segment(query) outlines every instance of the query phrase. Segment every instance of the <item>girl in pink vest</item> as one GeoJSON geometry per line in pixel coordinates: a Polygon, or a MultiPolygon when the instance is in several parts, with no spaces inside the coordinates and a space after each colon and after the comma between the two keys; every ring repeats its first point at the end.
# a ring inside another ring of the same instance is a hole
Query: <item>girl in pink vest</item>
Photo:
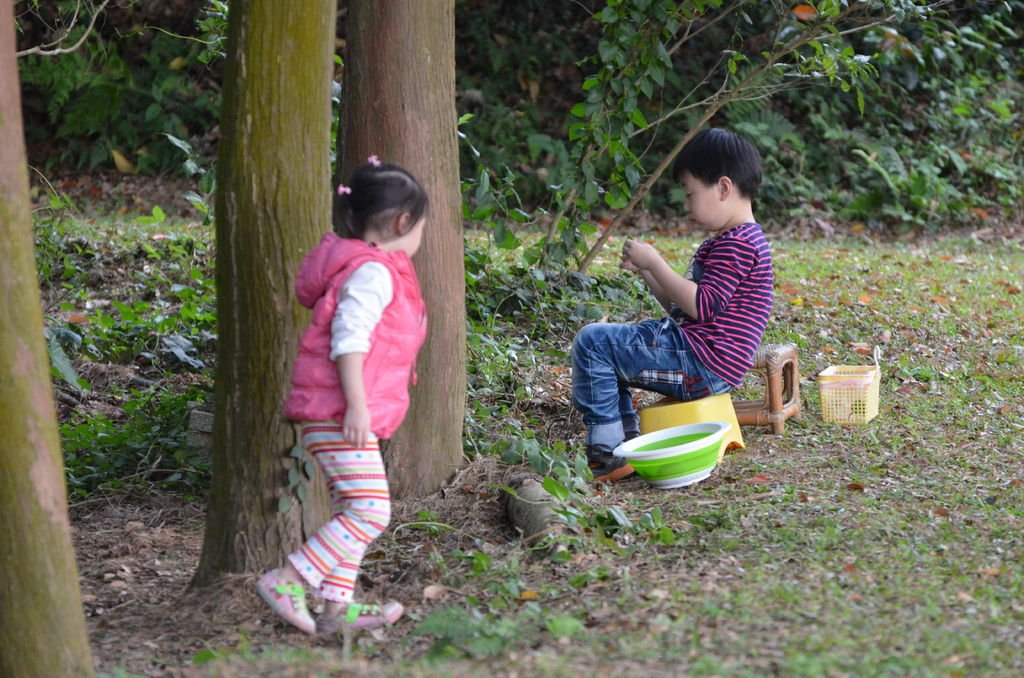
{"type": "Polygon", "coordinates": [[[263,575],[256,589],[277,614],[307,634],[332,633],[345,629],[365,629],[393,623],[404,613],[401,603],[368,604],[353,602],[353,592],[364,552],[391,520],[390,492],[377,441],[394,433],[408,409],[410,380],[414,379],[414,359],[426,335],[425,308],[411,259],[421,244],[429,199],[415,177],[398,166],[383,164],[374,157],[354,171],[349,185],[338,186],[334,209],[334,232],[327,233],[303,261],[296,280],[297,299],[312,311],[312,321],[302,337],[292,376],[292,388],[285,405],[285,416],[301,424],[303,447],[320,462],[329,484],[332,519],[286,560],[286,564],[263,575]],[[325,599],[324,611],[315,621],[306,603],[307,586],[325,599]]]}

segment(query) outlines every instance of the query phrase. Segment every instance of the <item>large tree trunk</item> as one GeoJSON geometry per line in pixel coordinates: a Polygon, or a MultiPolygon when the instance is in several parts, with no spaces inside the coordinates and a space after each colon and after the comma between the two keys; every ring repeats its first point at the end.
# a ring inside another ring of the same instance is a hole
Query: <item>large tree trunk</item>
{"type": "Polygon", "coordinates": [[[289,483],[288,471],[294,468],[307,483],[302,462],[287,455],[298,441],[292,426],[281,416],[298,339],[308,320],[308,313],[294,301],[293,282],[300,261],[330,226],[330,107],[336,0],[305,0],[301,2],[232,1],[229,14],[228,51],[224,80],[216,205],[218,320],[219,330],[216,381],[213,474],[203,551],[194,584],[203,586],[222,574],[258,571],[281,564],[285,553],[293,550],[326,519],[325,493],[319,480],[309,484],[308,493],[289,483]]]}
{"type": "Polygon", "coordinates": [[[465,300],[464,255],[457,150],[457,114],[455,105],[454,0],[354,0],[350,1],[343,109],[344,144],[339,143],[340,174],[344,177],[371,154],[409,169],[424,185],[432,202],[423,244],[415,260],[428,310],[429,332],[417,362],[418,383],[412,390],[412,402],[408,417],[384,449],[389,482],[396,497],[421,495],[434,491],[457,469],[462,458],[462,430],[465,402],[465,300]]]}
{"type": "Polygon", "coordinates": [[[38,283],[34,265],[32,223],[28,199],[28,180],[21,115],[20,92],[14,42],[14,22],[11,1],[0,0],[0,140],[0,306],[0,479],[0,667],[0,675],[17,677],[92,676],[93,672],[70,533],[63,469],[47,360],[43,342],[43,324],[38,283]]]}

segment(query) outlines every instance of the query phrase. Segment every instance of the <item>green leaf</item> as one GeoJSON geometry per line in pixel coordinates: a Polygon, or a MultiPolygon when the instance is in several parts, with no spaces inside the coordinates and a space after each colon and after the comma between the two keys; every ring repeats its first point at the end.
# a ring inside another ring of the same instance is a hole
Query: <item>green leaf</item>
{"type": "Polygon", "coordinates": [[[630,120],[638,127],[642,129],[648,127],[649,123],[639,108],[636,108],[631,111],[630,116],[630,120]]]}
{"type": "Polygon", "coordinates": [[[578,636],[584,632],[584,625],[576,618],[566,615],[560,615],[545,620],[545,626],[548,632],[556,638],[573,638],[578,636]]]}
{"type": "Polygon", "coordinates": [[[654,540],[658,543],[665,545],[670,545],[676,543],[676,536],[672,529],[666,526],[662,527],[655,533],[654,540]]]}
{"type": "Polygon", "coordinates": [[[151,216],[139,217],[136,221],[141,224],[154,224],[161,223],[166,220],[166,215],[162,209],[156,204],[152,209],[151,216]]]}
{"type": "Polygon", "coordinates": [[[133,309],[132,307],[118,300],[112,300],[111,304],[120,314],[123,320],[127,322],[137,322],[140,320],[137,313],[133,309]]]}
{"type": "Polygon", "coordinates": [[[615,506],[609,506],[607,510],[609,514],[619,526],[628,529],[632,527],[632,522],[621,509],[615,506]]]}
{"type": "Polygon", "coordinates": [[[313,461],[309,460],[303,464],[303,468],[307,479],[312,480],[315,474],[315,465],[313,461]]]}
{"type": "Polygon", "coordinates": [[[477,190],[476,188],[475,197],[478,202],[485,202],[491,200],[490,191],[490,177],[486,169],[482,168],[481,169],[478,179],[477,190]]]}
{"type": "Polygon", "coordinates": [[[569,489],[560,483],[551,476],[546,476],[542,482],[543,489],[561,502],[565,502],[569,496],[569,489]]]}
{"type": "Polygon", "coordinates": [[[290,449],[289,454],[290,457],[296,459],[302,459],[305,455],[305,450],[301,445],[297,444],[290,449]]]}
{"type": "Polygon", "coordinates": [[[188,155],[192,155],[192,147],[187,141],[180,139],[168,133],[164,133],[164,135],[168,140],[172,144],[188,155]]]}
{"type": "Polygon", "coordinates": [[[500,249],[512,250],[518,248],[521,244],[512,231],[508,228],[504,222],[499,222],[493,232],[493,236],[496,247],[500,249]]]}
{"type": "Polygon", "coordinates": [[[221,656],[217,651],[207,648],[196,653],[192,659],[192,664],[196,666],[200,666],[219,658],[221,656]]]}
{"type": "Polygon", "coordinates": [[[80,378],[63,348],[61,346],[55,336],[51,336],[47,346],[52,368],[57,375],[69,384],[75,387],[87,391],[89,390],[88,386],[80,378]]]}
{"type": "Polygon", "coordinates": [[[638,82],[638,86],[643,94],[650,99],[653,95],[653,89],[652,78],[641,78],[638,82]]]}
{"type": "Polygon", "coordinates": [[[282,495],[279,499],[278,504],[278,514],[284,514],[289,512],[294,504],[294,500],[290,496],[286,495],[282,495]]]}
{"type": "Polygon", "coordinates": [[[299,483],[301,479],[299,472],[296,468],[292,468],[288,470],[288,483],[290,488],[296,487],[299,483]]]}
{"type": "Polygon", "coordinates": [[[614,187],[605,193],[604,199],[606,204],[613,209],[619,210],[625,208],[629,201],[629,197],[620,187],[614,187]]]}

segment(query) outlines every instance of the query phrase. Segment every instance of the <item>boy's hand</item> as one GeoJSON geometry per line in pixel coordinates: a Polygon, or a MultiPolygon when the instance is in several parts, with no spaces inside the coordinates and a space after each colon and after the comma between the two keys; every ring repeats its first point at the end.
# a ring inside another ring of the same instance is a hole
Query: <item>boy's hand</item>
{"type": "Polygon", "coordinates": [[[652,246],[642,242],[633,240],[627,240],[624,242],[621,256],[622,260],[620,267],[627,270],[648,270],[657,263],[661,258],[660,254],[652,246]]]}

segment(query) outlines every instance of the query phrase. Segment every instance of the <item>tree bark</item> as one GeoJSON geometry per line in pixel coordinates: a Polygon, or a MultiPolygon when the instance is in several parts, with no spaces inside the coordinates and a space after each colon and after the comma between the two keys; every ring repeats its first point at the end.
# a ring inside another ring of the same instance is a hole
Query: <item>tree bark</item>
{"type": "Polygon", "coordinates": [[[218,341],[212,470],[213,478],[202,554],[193,585],[205,585],[223,574],[258,571],[281,564],[285,553],[291,552],[327,518],[324,484],[305,475],[303,460],[292,459],[288,452],[299,442],[291,424],[283,418],[282,409],[290,384],[290,371],[299,338],[308,321],[308,312],[293,300],[294,275],[303,257],[330,226],[330,105],[336,0],[306,0],[298,3],[232,0],[229,14],[228,53],[224,77],[216,204],[218,341]],[[308,489],[304,496],[288,481],[288,470],[296,470],[308,489]]]}
{"type": "Polygon", "coordinates": [[[71,541],[61,453],[43,334],[41,302],[33,255],[33,238],[14,35],[13,4],[3,0],[0,4],[0,139],[0,231],[0,361],[0,525],[0,675],[21,677],[92,676],[93,668],[86,632],[74,553],[71,541]]]}
{"type": "Polygon", "coordinates": [[[345,177],[371,154],[407,168],[423,183],[431,202],[424,242],[414,261],[427,305],[429,332],[417,362],[418,382],[412,389],[410,410],[403,425],[386,445],[384,453],[389,482],[396,497],[425,495],[438,489],[461,465],[466,372],[464,253],[457,148],[457,113],[455,103],[454,0],[353,0],[349,3],[347,51],[342,121],[343,142],[339,141],[339,176],[345,177]]]}

